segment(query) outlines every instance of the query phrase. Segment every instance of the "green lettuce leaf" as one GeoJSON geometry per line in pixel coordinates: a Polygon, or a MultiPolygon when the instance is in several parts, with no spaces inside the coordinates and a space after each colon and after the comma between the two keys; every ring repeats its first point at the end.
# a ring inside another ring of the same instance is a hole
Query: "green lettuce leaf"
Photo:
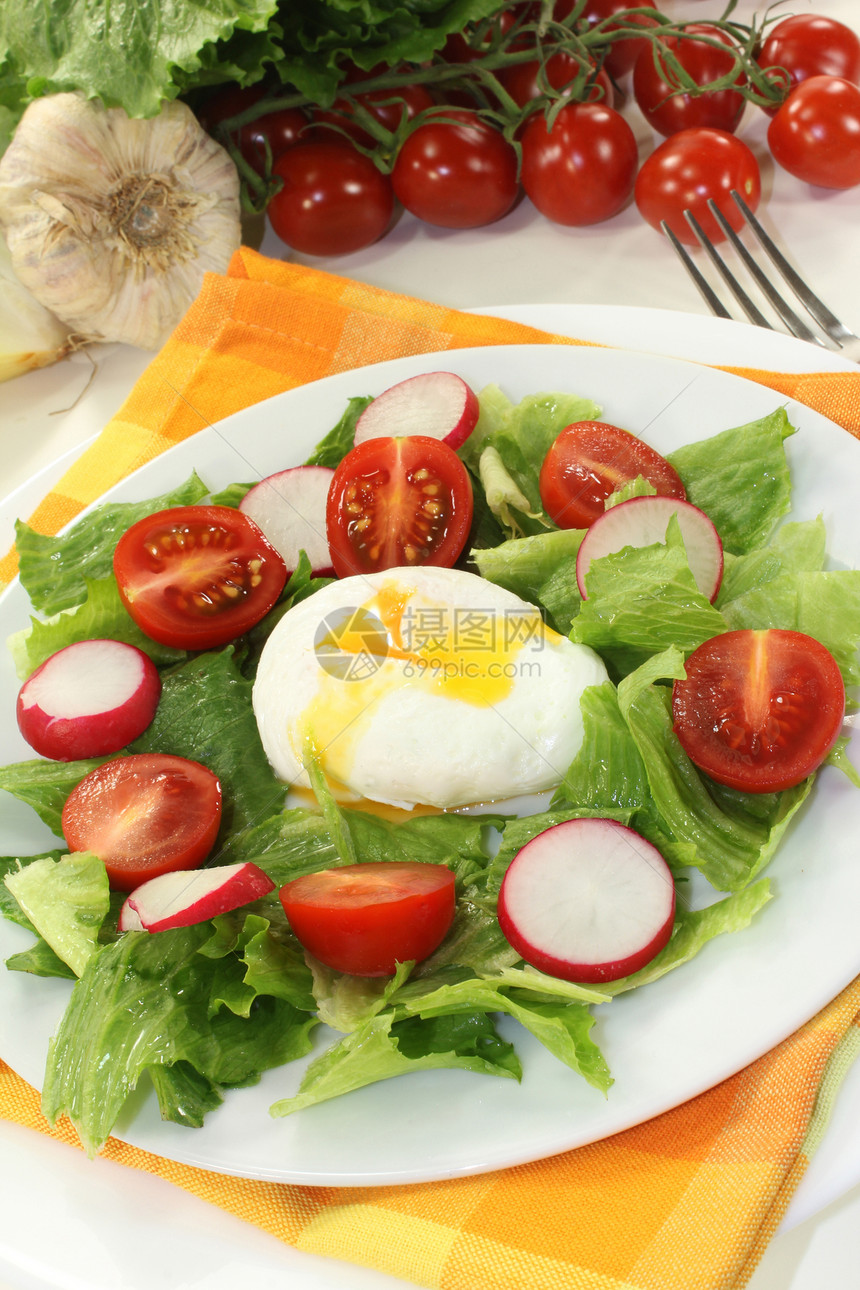
{"type": "Polygon", "coordinates": [[[509,539],[492,548],[471,551],[471,557],[480,575],[542,609],[549,625],[562,634],[567,634],[582,602],[576,578],[576,557],[586,530],[567,529],[549,531],[525,537],[509,539]]]}
{"type": "Polygon", "coordinates": [[[355,429],[359,417],[373,400],[373,396],[357,396],[349,399],[346,410],[339,421],[317,445],[305,463],[335,469],[354,445],[355,429]]]}
{"type": "Polygon", "coordinates": [[[109,883],[104,864],[91,853],[76,853],[57,860],[46,858],[31,862],[17,871],[5,875],[5,884],[34,928],[55,953],[79,977],[98,948],[99,931],[110,907],[109,883]]]}
{"type": "Polygon", "coordinates": [[[0,789],[4,790],[31,806],[57,837],[63,837],[61,822],[62,809],[70,792],[86,775],[104,763],[106,757],[70,762],[58,762],[36,759],[0,767],[0,789]]]}
{"type": "Polygon", "coordinates": [[[667,457],[683,480],[689,501],[704,511],[715,525],[728,552],[741,554],[763,544],[774,530],[779,520],[789,510],[791,486],[784,446],[784,440],[795,432],[783,407],[768,416],[678,449],[667,457]]]}

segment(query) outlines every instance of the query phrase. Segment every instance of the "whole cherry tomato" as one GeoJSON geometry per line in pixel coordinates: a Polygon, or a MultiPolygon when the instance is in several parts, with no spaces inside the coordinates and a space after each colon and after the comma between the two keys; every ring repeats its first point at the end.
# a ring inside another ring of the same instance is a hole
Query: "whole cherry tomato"
{"type": "Polygon", "coordinates": [[[734,229],[739,230],[743,225],[743,217],[729,194],[735,188],[753,211],[760,201],[761,186],[758,162],[749,147],[731,133],[705,128],[693,128],[670,136],[645,160],[636,179],[635,200],[641,215],[658,230],[664,220],[682,243],[698,245],[695,235],[684,217],[684,211],[689,208],[712,241],[725,241],[725,236],[706,204],[712,198],[734,229]]]}
{"type": "MultiPolygon", "coordinates": [[[[652,48],[647,48],[638,56],[633,72],[633,90],[638,106],[651,126],[666,137],[687,128],[708,127],[734,132],[739,123],[745,107],[744,97],[735,90],[727,88],[696,95],[676,92],[678,82],[672,83],[671,71],[658,69],[652,48]]],[[[707,85],[730,73],[735,65],[734,47],[728,36],[719,29],[703,24],[689,24],[685,30],[693,36],[666,37],[660,44],[670,51],[697,85],[707,85]]],[[[734,82],[742,86],[746,79],[741,73],[734,82]]]]}
{"type": "Polygon", "coordinates": [[[771,28],[757,56],[757,61],[762,68],[779,68],[788,73],[788,83],[785,87],[786,94],[800,82],[814,76],[834,76],[860,84],[860,37],[846,25],[834,19],[815,14],[797,14],[783,20],[771,28]]]}
{"type": "Polygon", "coordinates": [[[483,122],[473,111],[458,110],[440,110],[444,119],[430,120],[419,126],[407,137],[396,159],[392,174],[394,192],[404,207],[418,218],[430,224],[453,228],[470,228],[482,226],[498,220],[510,210],[518,194],[516,153],[500,132],[483,122]]]}
{"type": "Polygon", "coordinates": [[[790,94],[768,126],[768,145],[776,162],[794,176],[816,186],[837,189],[846,189],[860,184],[860,87],[849,81],[835,77],[817,76],[802,81],[790,94]]]}
{"type": "Polygon", "coordinates": [[[302,140],[309,127],[308,118],[298,109],[281,109],[264,115],[240,128],[238,138],[240,151],[249,164],[261,175],[266,172],[267,146],[272,165],[286,151],[302,140]]]}
{"type": "Polygon", "coordinates": [[[522,138],[522,161],[521,180],[527,195],[540,212],[555,223],[571,226],[589,225],[609,218],[622,209],[633,191],[638,162],[638,147],[631,127],[617,111],[600,103],[567,104],[558,112],[550,129],[544,116],[538,113],[528,122],[522,138]]]}
{"type": "Polygon", "coordinates": [[[281,189],[271,198],[268,214],[274,232],[289,246],[308,255],[333,256],[355,252],[375,242],[388,228],[394,210],[394,200],[390,182],[369,159],[345,141],[334,140],[300,143],[281,155],[272,172],[284,181],[281,189]]]}

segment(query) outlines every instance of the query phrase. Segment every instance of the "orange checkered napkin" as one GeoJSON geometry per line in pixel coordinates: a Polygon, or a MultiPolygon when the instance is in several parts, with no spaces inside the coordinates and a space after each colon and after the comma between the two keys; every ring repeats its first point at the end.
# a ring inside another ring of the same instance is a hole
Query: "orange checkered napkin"
{"type": "MultiPolygon", "coordinates": [[[[825,1128],[841,1080],[860,1051],[860,978],[818,1015],[762,1059],[687,1104],[602,1142],[538,1162],[476,1177],[376,1188],[315,1188],[232,1178],[176,1163],[111,1138],[104,1150],[108,1158],[161,1176],[306,1252],[362,1263],[432,1290],[726,1290],[744,1285],[775,1229],[825,1128]]],[[[197,302],[103,433],[63,478],[32,519],[38,528],[53,532],[120,478],[180,440],[252,402],[329,374],[394,357],[484,344],[580,342],[498,319],[471,316],[303,267],[272,262],[245,248],[237,253],[227,277],[208,277],[197,302]]],[[[745,370],[741,374],[807,403],[860,437],[860,374],[779,374],[745,370]]],[[[0,1061],[0,1115],[70,1143],[77,1141],[67,1121],[50,1130],[40,1114],[38,1094],[0,1061]]],[[[12,577],[15,558],[8,557],[1,572],[12,577]]]]}

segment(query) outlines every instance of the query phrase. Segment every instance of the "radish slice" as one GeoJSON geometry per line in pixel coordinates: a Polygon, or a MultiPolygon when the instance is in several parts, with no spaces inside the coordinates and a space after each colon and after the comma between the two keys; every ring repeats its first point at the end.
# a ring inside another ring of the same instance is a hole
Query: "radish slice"
{"type": "Polygon", "coordinates": [[[545,973],[569,981],[592,983],[616,980],[642,968],[665,946],[672,932],[675,908],[675,890],[671,872],[659,852],[636,832],[612,820],[585,818],[564,822],[543,831],[521,848],[507,869],[499,895],[498,920],[505,937],[526,962],[545,973]]]}
{"type": "Polygon", "coordinates": [[[139,886],[128,896],[121,909],[118,925],[120,931],[143,930],[153,933],[188,926],[205,921],[261,898],[273,890],[275,885],[261,869],[251,862],[193,871],[173,871],[149,880],[139,886]]]}
{"type": "Polygon", "coordinates": [[[455,450],[463,443],[474,428],[479,414],[478,396],[461,378],[450,372],[433,372],[412,377],[387,389],[372,402],[358,419],[355,435],[356,444],[372,438],[419,435],[439,439],[455,450]]]}
{"type": "Polygon", "coordinates": [[[699,590],[713,603],[718,593],[723,575],[723,547],[715,526],[703,511],[686,501],[658,495],[631,498],[606,510],[588,529],[578,551],[576,566],[577,583],[582,597],[586,598],[586,576],[593,560],[629,547],[642,547],[665,541],[667,528],[672,515],[677,515],[691,570],[699,590]]]}
{"type": "Polygon", "coordinates": [[[109,639],[93,639],[74,643],[54,653],[29,677],[20,690],[17,702],[17,721],[23,737],[40,755],[62,762],[116,753],[140,735],[153,720],[160,696],[161,683],[157,668],[147,655],[132,645],[109,639]]]}
{"type": "Polygon", "coordinates": [[[293,573],[298,566],[301,549],[306,552],[314,576],[334,576],[326,531],[326,502],[334,471],[325,467],[304,465],[287,469],[269,476],[253,486],[241,501],[239,509],[255,522],[282,557],[289,573],[293,573]]]}

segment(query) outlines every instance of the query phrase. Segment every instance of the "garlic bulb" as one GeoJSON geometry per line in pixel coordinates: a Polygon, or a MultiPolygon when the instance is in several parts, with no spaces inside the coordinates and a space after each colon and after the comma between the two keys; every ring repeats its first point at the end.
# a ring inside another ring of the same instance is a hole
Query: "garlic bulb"
{"type": "Polygon", "coordinates": [[[5,240],[0,235],[0,382],[59,360],[69,352],[69,329],[40,304],[16,277],[5,240]]]}
{"type": "Polygon", "coordinates": [[[123,342],[151,349],[161,346],[199,292],[204,271],[224,272],[240,241],[239,185],[236,167],[225,150],[205,133],[188,107],[178,101],[166,103],[155,119],[130,119],[122,108],[107,109],[77,93],[62,93],[34,100],[27,108],[0,163],[0,218],[17,276],[38,301],[85,339],[123,342]]]}

